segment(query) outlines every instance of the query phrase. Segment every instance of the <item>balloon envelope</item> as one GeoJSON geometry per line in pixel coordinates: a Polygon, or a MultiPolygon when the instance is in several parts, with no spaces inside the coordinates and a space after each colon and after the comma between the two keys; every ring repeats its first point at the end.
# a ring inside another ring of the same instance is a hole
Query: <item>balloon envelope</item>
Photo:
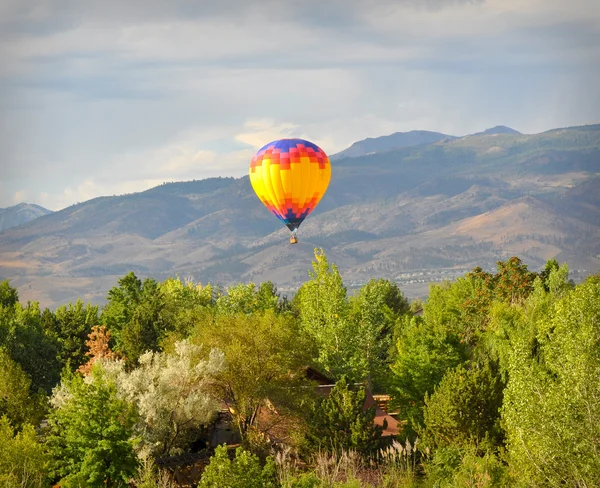
{"type": "Polygon", "coordinates": [[[325,152],[315,144],[302,139],[281,139],[267,144],[258,151],[250,163],[249,175],[252,186],[257,195],[266,207],[292,231],[296,230],[302,222],[315,208],[327,190],[331,176],[331,167],[329,159],[325,152]]]}

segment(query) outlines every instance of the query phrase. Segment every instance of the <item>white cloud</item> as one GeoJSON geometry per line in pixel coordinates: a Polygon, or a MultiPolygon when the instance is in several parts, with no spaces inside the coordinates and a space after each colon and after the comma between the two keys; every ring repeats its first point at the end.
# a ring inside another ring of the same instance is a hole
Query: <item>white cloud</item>
{"type": "Polygon", "coordinates": [[[74,204],[86,201],[101,196],[128,194],[143,191],[156,186],[164,182],[164,180],[156,179],[148,179],[129,182],[119,182],[107,185],[99,183],[91,179],[87,179],[72,187],[67,187],[61,192],[57,193],[41,192],[37,200],[40,205],[51,210],[59,210],[74,204]]]}
{"type": "Polygon", "coordinates": [[[298,125],[287,122],[277,124],[271,119],[257,119],[247,121],[244,125],[244,132],[240,133],[235,136],[235,140],[241,142],[250,146],[256,150],[270,142],[278,139],[292,137],[300,137],[296,132],[298,125]]]}
{"type": "Polygon", "coordinates": [[[12,197],[12,204],[15,205],[26,201],[28,197],[28,192],[25,190],[21,190],[16,192],[15,192],[12,197]]]}

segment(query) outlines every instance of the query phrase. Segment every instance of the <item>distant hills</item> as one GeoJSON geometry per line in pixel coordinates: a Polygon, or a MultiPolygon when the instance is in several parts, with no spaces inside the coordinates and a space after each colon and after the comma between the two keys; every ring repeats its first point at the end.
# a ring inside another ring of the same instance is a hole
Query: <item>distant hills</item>
{"type": "Polygon", "coordinates": [[[0,232],[9,228],[18,226],[33,220],[41,216],[51,213],[51,211],[38,205],[25,203],[20,203],[20,204],[6,208],[0,210],[0,232]]]}
{"type": "Polygon", "coordinates": [[[374,276],[396,280],[408,296],[424,296],[429,282],[458,276],[478,265],[493,270],[497,261],[517,254],[534,270],[553,257],[568,263],[575,281],[600,270],[600,125],[556,129],[531,136],[502,130],[459,137],[428,133],[437,140],[391,148],[382,143],[372,154],[335,156],[330,188],[316,210],[299,228],[299,244],[290,247],[287,241],[288,231],[264,208],[252,190],[248,178],[221,178],[165,184],[137,194],[96,198],[38,218],[0,233],[0,279],[8,277],[24,299],[38,300],[44,306],[53,306],[80,298],[101,303],[118,278],[130,271],[160,279],[176,275],[227,285],[240,282],[272,280],[283,293],[293,293],[307,278],[315,246],[323,247],[351,290],[374,276]]]}
{"type": "Polygon", "coordinates": [[[415,130],[408,132],[398,132],[390,135],[373,138],[368,138],[354,143],[348,148],[330,157],[331,162],[348,157],[356,157],[374,153],[387,151],[395,148],[413,146],[424,144],[430,144],[438,141],[455,139],[456,137],[440,133],[420,130],[415,130]]]}
{"type": "Polygon", "coordinates": [[[509,127],[503,126],[496,126],[487,130],[473,134],[474,135],[480,135],[501,134],[507,134],[520,135],[521,133],[509,127]]]}
{"type": "MultiPolygon", "coordinates": [[[[356,157],[389,151],[398,148],[429,144],[442,141],[445,142],[460,138],[456,136],[435,132],[420,130],[415,130],[407,132],[397,132],[393,134],[374,138],[368,138],[354,143],[348,148],[340,152],[330,156],[330,161],[335,161],[349,157],[356,157]]],[[[496,126],[471,135],[483,135],[506,134],[520,135],[521,133],[509,127],[503,126],[496,126]]]]}

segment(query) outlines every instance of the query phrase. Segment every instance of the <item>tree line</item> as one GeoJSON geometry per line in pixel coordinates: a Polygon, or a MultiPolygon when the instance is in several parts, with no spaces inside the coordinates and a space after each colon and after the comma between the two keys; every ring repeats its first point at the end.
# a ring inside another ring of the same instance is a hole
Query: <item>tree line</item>
{"type": "Polygon", "coordinates": [[[7,486],[36,487],[167,486],[174,482],[160,466],[161,459],[188,452],[208,452],[209,460],[196,485],[203,487],[312,487],[599,486],[600,477],[600,276],[592,276],[578,286],[568,279],[568,266],[551,259],[540,272],[532,272],[516,256],[498,263],[495,273],[476,268],[453,282],[431,285],[428,300],[409,302],[394,281],[373,278],[350,296],[335,264],[330,263],[322,249],[316,249],[308,277],[291,300],[279,294],[272,282],[221,287],[171,277],[162,282],[130,273],[119,279],[102,307],[79,301],[50,310],[42,310],[37,302],[20,303],[17,290],[6,281],[0,283],[0,482],[7,486]],[[365,399],[372,393],[389,394],[389,410],[396,412],[401,428],[396,439],[382,438],[384,427],[374,424],[375,407],[365,408],[365,399]],[[211,427],[224,413],[233,427],[233,446],[211,446],[211,427]],[[328,395],[322,395],[307,373],[308,367],[319,372],[334,383],[328,395]]]}

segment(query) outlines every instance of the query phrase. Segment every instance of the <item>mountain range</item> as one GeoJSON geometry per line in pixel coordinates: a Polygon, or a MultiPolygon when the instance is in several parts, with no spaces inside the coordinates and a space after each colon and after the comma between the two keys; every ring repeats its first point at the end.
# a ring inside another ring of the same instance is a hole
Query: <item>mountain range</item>
{"type": "Polygon", "coordinates": [[[25,203],[21,203],[7,208],[0,209],[0,232],[9,228],[18,226],[33,220],[41,216],[51,213],[51,211],[38,205],[25,203]]]}
{"type": "Polygon", "coordinates": [[[420,130],[416,130],[408,132],[397,132],[390,135],[373,138],[368,138],[354,143],[348,148],[331,156],[330,160],[335,161],[349,157],[357,157],[378,152],[382,152],[398,148],[433,143],[443,140],[451,140],[457,137],[440,133],[420,130]]]}
{"type": "Polygon", "coordinates": [[[287,244],[288,230],[265,209],[252,190],[248,177],[170,183],[130,195],[94,198],[0,232],[0,279],[8,278],[18,289],[22,299],[37,300],[43,306],[53,307],[79,298],[102,304],[109,289],[128,271],[162,280],[170,275],[226,285],[243,282],[272,280],[283,294],[292,294],[308,276],[315,246],[324,248],[331,262],[335,263],[350,291],[375,276],[396,280],[407,297],[426,296],[428,282],[454,278],[477,266],[494,270],[496,262],[516,254],[532,269],[539,269],[550,257],[569,264],[572,278],[578,280],[600,269],[600,124],[550,130],[539,134],[522,134],[502,125],[481,133],[460,137],[425,131],[415,131],[361,141],[332,157],[332,180],[324,199],[300,227],[298,245],[287,244]]]}

